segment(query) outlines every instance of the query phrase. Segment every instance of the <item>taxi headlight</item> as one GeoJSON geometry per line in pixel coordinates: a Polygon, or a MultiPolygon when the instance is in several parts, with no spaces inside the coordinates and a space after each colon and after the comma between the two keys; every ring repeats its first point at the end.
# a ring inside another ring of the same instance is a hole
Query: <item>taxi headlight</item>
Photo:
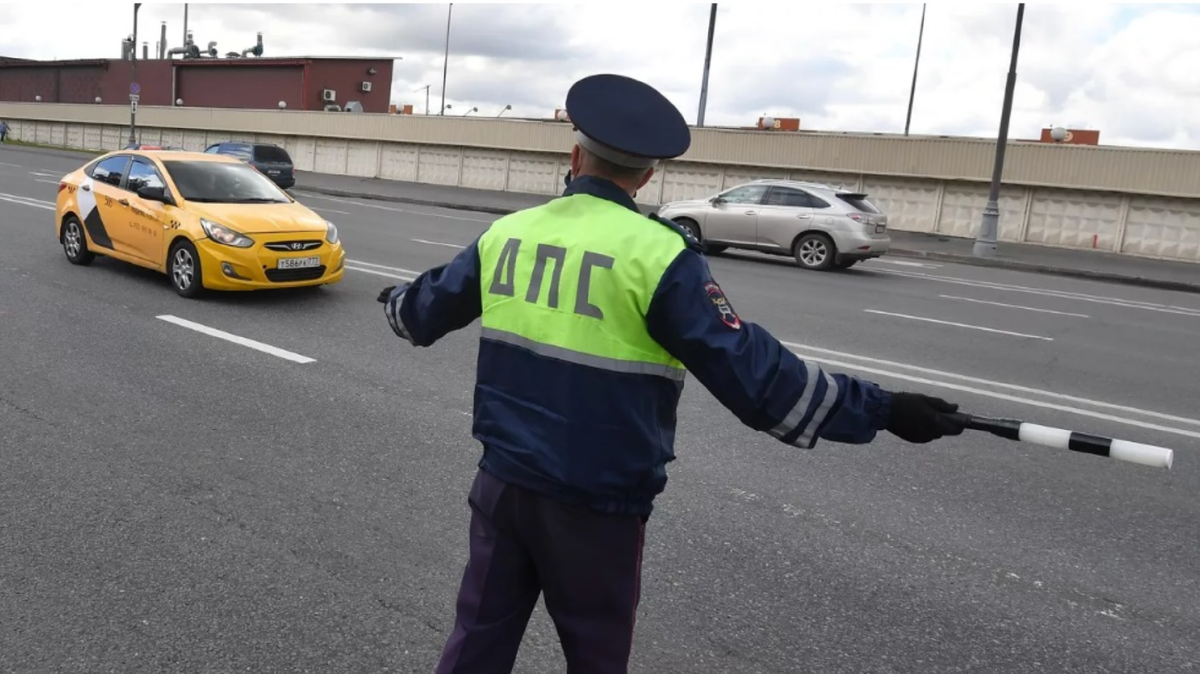
{"type": "Polygon", "coordinates": [[[202,218],[200,222],[204,230],[210,239],[222,244],[242,248],[247,248],[253,245],[254,241],[245,235],[224,226],[202,218]]]}
{"type": "Polygon", "coordinates": [[[332,223],[326,220],[327,229],[326,238],[327,242],[334,244],[338,243],[339,239],[337,227],[332,223]]]}

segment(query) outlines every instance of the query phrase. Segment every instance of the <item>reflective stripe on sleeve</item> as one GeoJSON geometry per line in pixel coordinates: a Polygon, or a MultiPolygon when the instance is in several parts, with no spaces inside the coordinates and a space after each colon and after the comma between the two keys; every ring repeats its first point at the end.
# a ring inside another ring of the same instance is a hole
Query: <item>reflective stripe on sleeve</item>
{"type": "Polygon", "coordinates": [[[788,444],[801,447],[810,448],[815,445],[817,431],[823,426],[838,396],[840,390],[835,380],[817,367],[806,361],[801,361],[805,369],[805,388],[798,402],[779,424],[768,433],[779,440],[798,431],[797,438],[788,444]],[[826,384],[824,393],[817,402],[816,410],[812,412],[817,390],[822,379],[826,384]],[[804,420],[809,417],[811,411],[811,417],[805,425],[804,420]]]}
{"type": "Polygon", "coordinates": [[[807,414],[817,386],[818,377],[821,373],[819,369],[806,360],[801,360],[805,370],[805,387],[798,402],[779,424],[768,432],[777,439],[781,439],[798,428],[807,414]]]}
{"type": "Polygon", "coordinates": [[[400,316],[400,309],[407,290],[406,289],[389,300],[385,306],[385,312],[390,325],[396,335],[414,345],[413,339],[405,327],[400,316]]]}
{"type": "Polygon", "coordinates": [[[827,384],[826,390],[819,407],[807,426],[794,443],[797,446],[809,448],[815,445],[817,432],[826,422],[832,408],[838,397],[840,389],[835,380],[826,373],[822,372],[822,376],[827,384]]]}

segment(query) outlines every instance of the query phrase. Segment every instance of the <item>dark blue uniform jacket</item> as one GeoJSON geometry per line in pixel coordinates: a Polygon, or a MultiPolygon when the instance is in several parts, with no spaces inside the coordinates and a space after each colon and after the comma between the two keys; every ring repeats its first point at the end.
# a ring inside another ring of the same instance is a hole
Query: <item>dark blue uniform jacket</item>
{"type": "MultiPolygon", "coordinates": [[[[665,465],[674,459],[676,409],[684,383],[658,376],[606,371],[535,354],[524,347],[482,337],[479,348],[473,434],[485,447],[479,467],[499,478],[561,500],[607,513],[649,515],[654,497],[666,487],[665,465]]],[[[887,422],[892,396],[875,384],[842,374],[830,374],[796,356],[762,328],[733,314],[696,244],[681,252],[661,279],[645,320],[650,335],[673,355],[743,424],[795,446],[813,448],[818,438],[853,444],[869,443],[887,422]]],[[[450,332],[469,325],[481,315],[480,259],[475,244],[466,247],[449,263],[426,272],[409,285],[396,288],[388,305],[389,319],[396,333],[416,346],[429,346],[450,332]]],[[[585,176],[571,182],[563,196],[584,192],[638,210],[632,198],[613,183],[585,176]]],[[[647,218],[646,227],[674,226],[647,218]]]]}

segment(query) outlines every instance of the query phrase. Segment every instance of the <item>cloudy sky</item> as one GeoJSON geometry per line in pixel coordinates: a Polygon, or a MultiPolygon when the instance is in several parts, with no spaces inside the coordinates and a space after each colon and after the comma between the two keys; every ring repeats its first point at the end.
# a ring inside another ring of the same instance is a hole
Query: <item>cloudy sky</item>
{"type": "MultiPolygon", "coordinates": [[[[801,118],[803,128],[842,131],[903,132],[922,4],[795,3],[719,3],[706,120],[709,125],[747,126],[763,114],[801,118]]],[[[1050,124],[1100,130],[1102,143],[1200,149],[1200,10],[1197,4],[1126,5],[1029,3],[1026,7],[1011,137],[1028,139],[1050,124]]],[[[494,115],[509,104],[514,116],[549,117],[576,78],[598,72],[617,72],[643,79],[666,93],[692,123],[697,117],[710,4],[656,1],[652,3],[532,4],[454,3],[446,95],[452,113],[478,106],[480,115],[494,115]]],[[[434,112],[440,107],[447,4],[190,4],[189,25],[201,45],[215,39],[221,52],[251,46],[261,29],[268,55],[398,55],[392,101],[424,112],[426,84],[434,112]]],[[[1017,4],[929,3],[912,126],[912,133],[996,136],[1017,4]]],[[[0,54],[28,58],[120,57],[120,40],[131,31],[132,4],[107,1],[65,6],[69,21],[48,2],[0,4],[0,54]]],[[[149,39],[153,50],[160,21],[167,20],[170,46],[179,46],[184,5],[148,3],[141,8],[139,40],[149,39]]]]}

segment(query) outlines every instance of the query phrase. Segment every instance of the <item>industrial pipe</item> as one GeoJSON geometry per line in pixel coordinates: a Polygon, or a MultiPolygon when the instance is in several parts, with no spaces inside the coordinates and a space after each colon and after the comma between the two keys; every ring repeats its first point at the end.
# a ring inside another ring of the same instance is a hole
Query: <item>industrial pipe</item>
{"type": "Polygon", "coordinates": [[[263,52],[263,37],[261,32],[257,32],[257,44],[242,51],[241,56],[244,57],[252,53],[256,56],[261,56],[263,52]]]}

